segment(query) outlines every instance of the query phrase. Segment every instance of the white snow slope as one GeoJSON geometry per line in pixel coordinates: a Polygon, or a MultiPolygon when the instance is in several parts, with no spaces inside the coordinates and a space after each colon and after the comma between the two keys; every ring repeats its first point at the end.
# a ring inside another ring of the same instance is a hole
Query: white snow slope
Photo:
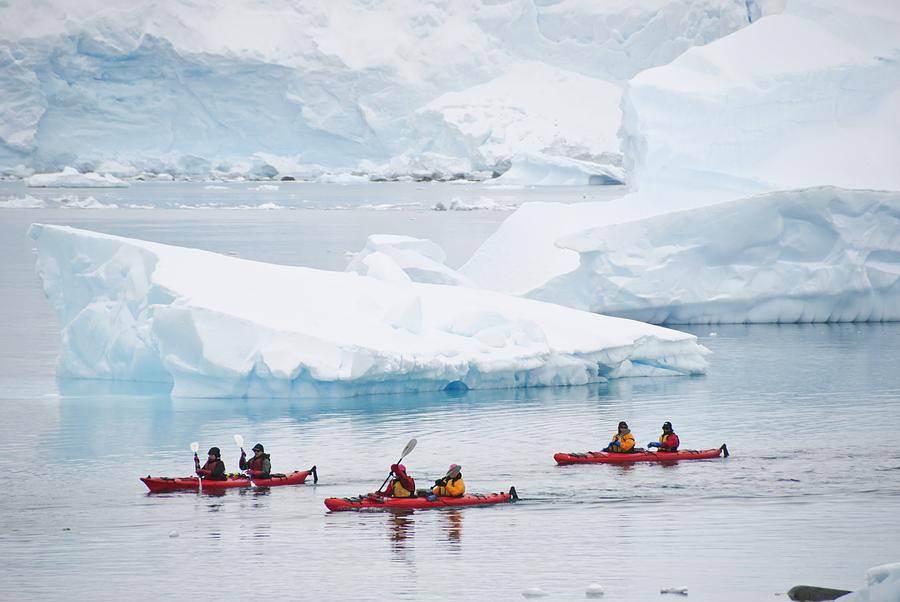
{"type": "Polygon", "coordinates": [[[550,3],[525,0],[343,1],[248,0],[244,1],[46,0],[39,2],[0,2],[0,173],[20,173],[22,169],[100,171],[102,165],[119,165],[118,176],[142,170],[200,177],[215,172],[271,176],[275,165],[282,175],[363,168],[379,175],[438,172],[484,174],[503,169],[516,154],[601,161],[618,156],[613,134],[621,119],[617,103],[622,81],[645,68],[666,63],[691,46],[709,42],[749,24],[779,4],[757,0],[631,0],[599,3],[583,0],[550,3]]]}
{"type": "Polygon", "coordinates": [[[35,224],[29,232],[38,247],[38,272],[64,327],[57,374],[70,377],[173,382],[173,395],[206,397],[344,395],[467,387],[511,387],[582,384],[616,377],[704,373],[708,351],[692,335],[628,320],[597,315],[541,302],[462,287],[411,283],[400,270],[388,271],[386,278],[260,263],[199,251],[62,227],[35,224]]]}
{"type": "Polygon", "coordinates": [[[872,567],[866,573],[866,586],[852,593],[838,598],[842,602],[895,602],[900,599],[900,562],[872,567]]]}
{"type": "Polygon", "coordinates": [[[791,0],[783,14],[770,16],[704,47],[692,48],[667,65],[643,71],[630,80],[623,97],[622,145],[630,186],[646,201],[671,203],[679,197],[725,200],[767,191],[825,185],[861,189],[900,190],[900,4],[894,0],[866,0],[854,3],[837,0],[791,0]]]}
{"type": "Polygon", "coordinates": [[[553,279],[527,296],[572,307],[654,323],[829,322],[900,320],[900,193],[850,191],[826,187],[796,191],[778,192],[703,208],[588,230],[562,238],[558,244],[580,253],[580,266],[572,272],[553,279]]]}

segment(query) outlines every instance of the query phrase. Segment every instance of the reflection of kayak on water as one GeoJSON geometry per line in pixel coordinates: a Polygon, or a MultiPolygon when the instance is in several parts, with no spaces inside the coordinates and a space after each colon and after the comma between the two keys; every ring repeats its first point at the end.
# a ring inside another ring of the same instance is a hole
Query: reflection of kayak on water
{"type": "Polygon", "coordinates": [[[727,448],[725,444],[718,448],[702,450],[681,450],[673,452],[654,452],[643,450],[626,453],[595,452],[591,451],[580,453],[555,453],[554,458],[559,465],[591,463],[621,463],[644,462],[663,462],[717,458],[722,455],[727,458],[729,453],[727,448]]]}
{"type": "Polygon", "coordinates": [[[251,479],[241,475],[231,475],[225,480],[215,480],[203,479],[202,488],[197,476],[176,478],[166,477],[142,477],[141,481],[153,492],[193,489],[216,490],[247,487],[270,487],[288,485],[303,484],[311,473],[315,484],[318,480],[316,467],[312,466],[309,470],[295,471],[289,474],[273,474],[267,479],[251,479]]]}
{"type": "Polygon", "coordinates": [[[444,497],[428,496],[435,499],[430,501],[428,497],[419,497],[399,498],[379,496],[374,494],[363,496],[347,498],[327,498],[324,502],[327,508],[332,511],[355,510],[426,509],[496,504],[501,503],[514,502],[518,500],[515,487],[511,487],[508,493],[474,494],[467,494],[460,497],[444,497]]]}

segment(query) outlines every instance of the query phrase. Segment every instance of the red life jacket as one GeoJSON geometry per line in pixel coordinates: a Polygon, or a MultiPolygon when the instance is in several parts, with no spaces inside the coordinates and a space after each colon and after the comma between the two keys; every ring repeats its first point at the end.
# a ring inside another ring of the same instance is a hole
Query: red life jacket
{"type": "Polygon", "coordinates": [[[673,432],[668,435],[664,434],[660,437],[659,441],[661,445],[659,449],[662,451],[677,451],[680,444],[680,440],[678,436],[673,432]]]}
{"type": "Polygon", "coordinates": [[[220,459],[218,460],[209,460],[201,467],[200,472],[202,477],[212,480],[226,480],[227,478],[225,474],[225,466],[223,461],[220,459]]]}

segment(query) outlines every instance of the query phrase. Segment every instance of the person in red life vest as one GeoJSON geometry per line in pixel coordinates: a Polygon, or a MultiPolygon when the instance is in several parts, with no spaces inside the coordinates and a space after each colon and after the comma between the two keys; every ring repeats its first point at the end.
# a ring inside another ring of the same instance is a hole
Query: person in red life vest
{"type": "Polygon", "coordinates": [[[247,473],[251,478],[258,479],[269,479],[271,474],[271,468],[270,455],[265,453],[263,445],[258,443],[251,448],[255,455],[248,461],[245,452],[241,449],[241,456],[239,462],[239,468],[247,473]]]}
{"type": "Polygon", "coordinates": [[[601,451],[612,453],[631,453],[635,445],[635,440],[626,422],[622,421],[618,425],[617,433],[613,436],[612,440],[607,447],[601,451]]]}
{"type": "Polygon", "coordinates": [[[392,477],[388,483],[385,491],[378,493],[386,497],[405,498],[414,497],[415,491],[415,480],[407,474],[404,464],[393,464],[391,467],[392,477]]]}
{"type": "Polygon", "coordinates": [[[208,459],[205,464],[201,467],[199,463],[199,459],[196,453],[194,454],[195,466],[195,472],[201,479],[221,481],[227,479],[226,475],[224,462],[220,458],[220,451],[218,447],[211,447],[208,452],[208,459]]]}
{"type": "Polygon", "coordinates": [[[665,452],[672,452],[677,451],[680,444],[680,439],[674,432],[671,422],[666,421],[662,426],[663,433],[662,434],[657,442],[652,442],[647,445],[648,448],[657,448],[658,451],[665,452]]]}

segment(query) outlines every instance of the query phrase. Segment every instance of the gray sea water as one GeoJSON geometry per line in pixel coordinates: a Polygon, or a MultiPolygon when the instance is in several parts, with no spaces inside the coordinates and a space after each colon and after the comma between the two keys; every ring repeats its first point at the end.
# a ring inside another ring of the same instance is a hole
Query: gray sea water
{"type": "MultiPolygon", "coordinates": [[[[549,600],[580,600],[589,584],[603,585],[606,600],[667,600],[661,588],[687,586],[690,601],[784,600],[787,589],[801,583],[855,589],[870,566],[900,560],[900,450],[900,324],[715,326],[691,329],[713,353],[708,376],[619,380],[603,386],[321,399],[187,400],[135,385],[55,380],[54,368],[60,328],[34,274],[34,255],[26,231],[31,222],[58,223],[283,263],[342,270],[346,252],[360,249],[369,233],[395,233],[429,237],[447,250],[450,265],[460,265],[508,213],[502,211],[432,211],[436,202],[501,194],[485,187],[434,185],[305,186],[318,205],[304,210],[237,209],[266,201],[288,206],[289,187],[236,194],[229,206],[187,211],[170,204],[212,203],[203,184],[158,183],[111,191],[103,203],[151,206],[155,209],[1,209],[0,222],[0,472],[3,476],[0,590],[8,600],[298,599],[303,600],[517,600],[530,588],[540,588],[549,600]],[[499,491],[515,484],[522,501],[504,506],[404,513],[328,513],[322,502],[326,497],[354,495],[376,488],[411,436],[420,442],[404,463],[422,486],[459,462],[470,491],[499,491]],[[277,472],[318,465],[319,484],[214,494],[148,494],[139,475],[187,475],[192,469],[190,441],[222,447],[228,470],[237,469],[236,434],[265,444],[277,472]],[[601,448],[621,418],[628,421],[642,445],[656,438],[663,420],[672,420],[686,447],[705,448],[728,442],[731,458],[669,465],[557,467],[552,453],[601,448]],[[399,205],[383,212],[363,205],[399,205]]],[[[615,194],[615,190],[587,189],[504,189],[499,205],[539,199],[572,202],[615,194]]],[[[0,183],[0,199],[22,197],[21,184],[0,183]]],[[[52,194],[96,195],[97,191],[44,191],[52,194]]]]}

